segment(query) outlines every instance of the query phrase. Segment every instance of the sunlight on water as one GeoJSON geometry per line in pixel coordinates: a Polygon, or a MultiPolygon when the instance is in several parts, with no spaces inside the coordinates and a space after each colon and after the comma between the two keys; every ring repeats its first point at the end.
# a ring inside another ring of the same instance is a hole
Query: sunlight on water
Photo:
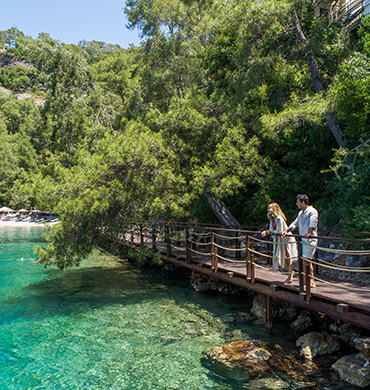
{"type": "Polygon", "coordinates": [[[241,384],[231,383],[208,370],[201,362],[204,350],[226,342],[259,337],[271,342],[288,342],[274,335],[268,336],[261,324],[232,323],[225,320],[225,314],[246,311],[250,308],[251,301],[237,296],[227,297],[215,294],[202,294],[194,292],[187,281],[163,278],[158,269],[140,268],[120,263],[114,258],[97,252],[79,268],[67,271],[45,268],[30,261],[34,258],[33,246],[41,240],[43,229],[5,229],[0,230],[0,300],[0,389],[69,389],[209,389],[224,390],[241,388],[241,384]]]}

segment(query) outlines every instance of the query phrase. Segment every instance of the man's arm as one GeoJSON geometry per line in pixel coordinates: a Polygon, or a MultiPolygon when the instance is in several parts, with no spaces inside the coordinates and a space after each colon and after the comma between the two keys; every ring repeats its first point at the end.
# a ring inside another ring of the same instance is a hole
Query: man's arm
{"type": "Polygon", "coordinates": [[[302,237],[306,238],[310,237],[314,229],[315,228],[311,227],[307,230],[309,231],[302,236],[302,237]]]}
{"type": "Polygon", "coordinates": [[[294,231],[298,226],[298,218],[299,214],[297,217],[290,225],[286,230],[287,231],[282,232],[282,236],[286,236],[288,232],[294,231]]]}

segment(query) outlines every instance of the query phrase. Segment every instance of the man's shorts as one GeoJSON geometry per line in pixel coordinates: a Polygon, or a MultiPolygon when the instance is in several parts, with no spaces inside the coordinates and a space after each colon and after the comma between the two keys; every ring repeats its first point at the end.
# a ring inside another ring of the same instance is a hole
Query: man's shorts
{"type": "Polygon", "coordinates": [[[313,259],[313,257],[315,253],[318,241],[317,239],[307,238],[309,239],[302,238],[302,257],[309,259],[313,259]]]}

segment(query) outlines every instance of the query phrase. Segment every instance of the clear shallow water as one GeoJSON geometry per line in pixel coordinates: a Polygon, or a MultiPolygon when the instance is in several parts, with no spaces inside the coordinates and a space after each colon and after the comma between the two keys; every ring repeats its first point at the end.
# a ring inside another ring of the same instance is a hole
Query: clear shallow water
{"type": "Polygon", "coordinates": [[[268,334],[261,323],[232,323],[227,320],[227,314],[248,311],[251,302],[239,297],[195,293],[185,280],[174,280],[162,277],[159,270],[135,267],[117,262],[116,258],[96,253],[79,268],[67,271],[45,268],[30,261],[34,257],[33,246],[42,241],[43,229],[4,228],[0,227],[0,389],[56,389],[100,389],[214,389],[218,390],[239,389],[238,384],[219,377],[202,364],[202,351],[229,341],[257,338],[282,344],[293,343],[286,338],[286,327],[275,326],[275,334],[268,334]]]}

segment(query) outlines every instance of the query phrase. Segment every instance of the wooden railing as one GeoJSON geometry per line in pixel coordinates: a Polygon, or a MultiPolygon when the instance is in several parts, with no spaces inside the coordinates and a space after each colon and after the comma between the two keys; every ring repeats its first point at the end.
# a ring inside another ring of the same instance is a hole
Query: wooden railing
{"type": "MultiPolygon", "coordinates": [[[[272,241],[261,236],[261,231],[254,229],[228,228],[213,226],[205,226],[183,223],[167,223],[165,224],[153,224],[149,227],[140,224],[130,229],[131,242],[134,243],[136,233],[136,243],[142,245],[151,245],[153,250],[165,250],[166,256],[170,258],[182,252],[187,264],[198,263],[203,260],[208,260],[214,273],[217,273],[220,267],[220,262],[243,265],[246,278],[251,284],[255,283],[258,267],[273,272],[272,267],[272,241]]],[[[297,240],[298,258],[298,271],[299,291],[308,302],[311,297],[311,287],[310,262],[313,267],[316,279],[322,269],[331,269],[348,273],[370,273],[370,267],[360,267],[340,266],[320,259],[323,253],[330,252],[337,255],[358,256],[370,255],[370,233],[366,232],[331,231],[323,230],[320,236],[316,237],[319,242],[313,258],[304,262],[302,256],[302,235],[292,235],[297,240]],[[361,249],[336,248],[329,247],[335,246],[335,242],[347,247],[354,246],[361,249]],[[369,238],[348,238],[350,234],[369,238]],[[322,247],[322,242],[329,242],[330,246],[322,247]],[[322,235],[326,233],[335,234],[335,236],[322,235]]],[[[370,290],[361,285],[360,291],[370,290]]],[[[341,281],[338,281],[337,286],[341,286],[341,281]]],[[[323,280],[319,280],[323,283],[330,283],[323,280]]]]}
{"type": "Polygon", "coordinates": [[[181,223],[151,223],[135,224],[124,233],[125,241],[137,246],[148,246],[159,253],[163,261],[162,269],[165,273],[165,263],[169,262],[197,273],[201,273],[264,295],[266,304],[266,326],[270,328],[272,324],[272,298],[286,301],[365,328],[370,330],[370,298],[369,277],[361,283],[341,279],[354,272],[363,274],[370,273],[370,267],[362,266],[339,265],[321,258],[325,251],[331,252],[335,255],[370,256],[370,232],[338,232],[319,231],[317,253],[308,263],[304,263],[302,256],[301,235],[293,235],[298,243],[298,259],[295,264],[298,268],[297,275],[292,284],[284,285],[285,273],[273,271],[272,256],[273,242],[263,237],[257,228],[231,228],[181,223]],[[313,264],[316,288],[311,290],[310,264],[313,264]],[[340,278],[333,278],[327,271],[343,272],[340,278]],[[359,238],[348,237],[348,235],[355,235],[363,238],[359,238]]]}

